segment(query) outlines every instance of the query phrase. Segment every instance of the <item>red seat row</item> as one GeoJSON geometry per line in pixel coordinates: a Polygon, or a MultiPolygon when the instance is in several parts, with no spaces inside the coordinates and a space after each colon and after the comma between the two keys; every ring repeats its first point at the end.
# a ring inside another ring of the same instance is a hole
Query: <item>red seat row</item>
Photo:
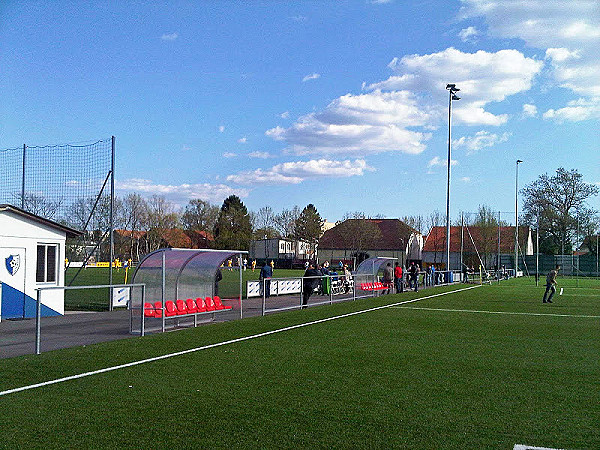
{"type": "MultiPolygon", "coordinates": [[[[219,296],[200,298],[199,296],[196,300],[189,298],[185,301],[180,299],[175,301],[170,300],[165,302],[165,317],[170,317],[188,315],[202,313],[213,312],[232,309],[232,306],[224,306],[219,296]]],[[[144,308],[144,316],[149,317],[162,318],[162,303],[158,301],[153,304],[149,303],[145,303],[144,308]]]]}
{"type": "Polygon", "coordinates": [[[384,290],[389,289],[388,285],[381,282],[376,282],[372,283],[361,283],[360,285],[360,289],[366,291],[380,290],[384,290]]]}

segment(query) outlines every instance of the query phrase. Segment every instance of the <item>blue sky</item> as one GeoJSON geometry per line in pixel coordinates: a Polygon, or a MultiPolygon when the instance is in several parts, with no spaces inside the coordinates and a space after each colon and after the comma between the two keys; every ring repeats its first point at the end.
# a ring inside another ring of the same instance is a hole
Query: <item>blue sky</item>
{"type": "MultiPolygon", "coordinates": [[[[515,161],[520,158],[519,181],[521,186],[561,167],[578,169],[587,182],[600,184],[600,64],[596,55],[600,44],[600,7],[597,1],[506,0],[340,1],[67,2],[63,1],[5,2],[0,7],[0,148],[86,141],[117,136],[116,176],[118,193],[160,194],[179,206],[196,197],[220,204],[230,194],[238,194],[251,211],[269,204],[275,211],[314,203],[322,216],[333,222],[352,210],[394,218],[446,210],[447,83],[457,83],[461,100],[453,103],[451,215],[474,210],[483,203],[503,212],[514,210],[515,161]]],[[[589,204],[600,210],[598,197],[589,204]]]]}

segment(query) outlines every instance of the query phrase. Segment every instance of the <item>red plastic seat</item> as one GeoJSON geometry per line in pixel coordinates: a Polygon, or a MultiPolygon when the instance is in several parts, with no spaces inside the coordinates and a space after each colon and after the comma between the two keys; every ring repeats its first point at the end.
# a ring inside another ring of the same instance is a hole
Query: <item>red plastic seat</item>
{"type": "Polygon", "coordinates": [[[155,312],[153,307],[151,303],[146,302],[145,304],[144,302],[144,316],[147,317],[155,317],[155,312]]]}
{"type": "Polygon", "coordinates": [[[216,309],[215,306],[214,302],[212,298],[207,296],[205,299],[206,310],[209,311],[213,311],[216,309]]]}
{"type": "Polygon", "coordinates": [[[206,312],[206,306],[203,298],[201,297],[200,297],[196,299],[197,311],[198,312],[206,312]]]}
{"type": "Polygon", "coordinates": [[[169,301],[166,302],[165,307],[166,307],[165,316],[168,317],[176,316],[177,314],[177,309],[174,302],[169,300],[169,301]]]}
{"type": "Polygon", "coordinates": [[[217,310],[227,310],[232,309],[232,306],[224,306],[219,296],[215,296],[213,299],[217,310]]]}
{"type": "Polygon", "coordinates": [[[178,299],[177,301],[176,299],[177,313],[179,315],[184,315],[188,313],[187,310],[187,308],[184,301],[180,299],[178,299]]]}
{"type": "Polygon", "coordinates": [[[154,313],[154,317],[161,318],[163,313],[162,308],[162,302],[160,301],[158,301],[154,303],[154,307],[155,311],[154,313]]]}
{"type": "Polygon", "coordinates": [[[187,311],[189,313],[195,313],[197,312],[197,308],[194,300],[190,298],[189,297],[186,301],[187,311]]]}

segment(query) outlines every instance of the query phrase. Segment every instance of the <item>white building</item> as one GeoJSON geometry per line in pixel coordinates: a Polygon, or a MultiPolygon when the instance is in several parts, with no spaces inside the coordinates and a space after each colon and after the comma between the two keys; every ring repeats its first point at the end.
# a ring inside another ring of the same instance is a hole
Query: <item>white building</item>
{"type": "MultiPolygon", "coordinates": [[[[0,319],[35,317],[36,313],[37,294],[36,290],[41,287],[64,286],[65,238],[79,236],[80,232],[10,205],[0,204],[0,319]]],[[[47,316],[64,314],[64,289],[44,291],[42,295],[42,315],[47,316]]]]}

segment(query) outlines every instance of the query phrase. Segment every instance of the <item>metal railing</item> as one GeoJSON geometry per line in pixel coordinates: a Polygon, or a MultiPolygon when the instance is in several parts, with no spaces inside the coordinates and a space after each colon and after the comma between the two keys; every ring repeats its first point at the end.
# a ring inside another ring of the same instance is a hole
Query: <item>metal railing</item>
{"type": "MultiPolygon", "coordinates": [[[[111,284],[105,285],[73,286],[55,286],[41,287],[36,289],[36,321],[35,344],[35,354],[41,354],[41,310],[42,304],[41,299],[43,291],[58,290],[73,290],[96,289],[110,289],[112,294],[112,291],[116,288],[141,288],[141,304],[144,305],[145,295],[145,284],[119,284],[117,285],[111,284]]],[[[112,295],[111,296],[111,310],[112,308],[112,295]]],[[[130,300],[126,306],[129,308],[130,300]]]]}

